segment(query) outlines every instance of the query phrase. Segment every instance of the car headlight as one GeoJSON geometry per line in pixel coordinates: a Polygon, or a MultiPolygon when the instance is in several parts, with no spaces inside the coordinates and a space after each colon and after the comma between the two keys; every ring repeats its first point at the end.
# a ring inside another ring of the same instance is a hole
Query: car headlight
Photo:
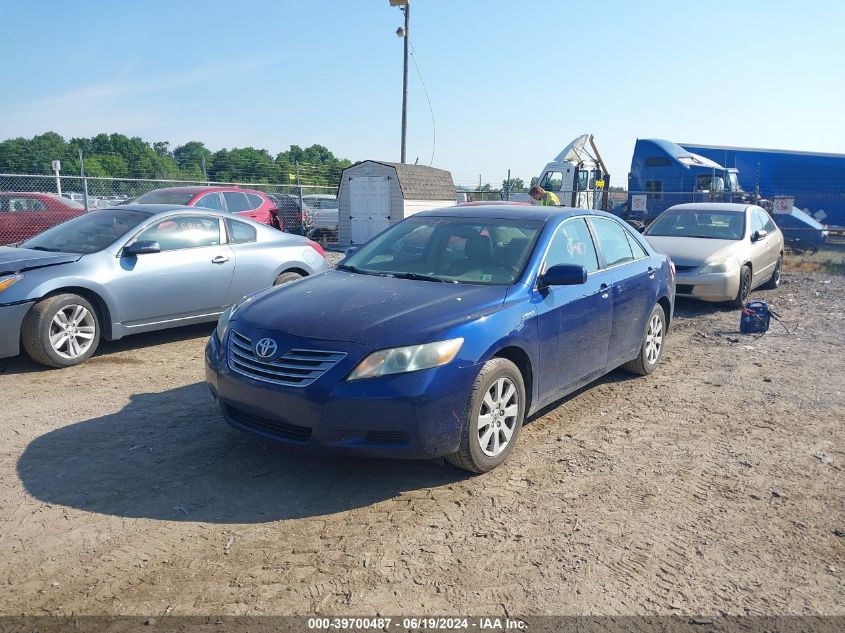
{"type": "Polygon", "coordinates": [[[738,260],[732,256],[725,258],[714,260],[705,264],[700,270],[700,274],[705,274],[728,273],[738,269],[738,260]]]}
{"type": "Polygon", "coordinates": [[[376,377],[385,375],[409,372],[436,367],[447,364],[455,358],[463,343],[464,338],[458,338],[425,344],[393,348],[378,351],[371,354],[361,361],[348,377],[349,381],[376,377]]]}
{"type": "Polygon", "coordinates": [[[11,286],[18,281],[22,280],[24,276],[19,274],[15,275],[0,277],[0,292],[2,292],[11,286]]]}

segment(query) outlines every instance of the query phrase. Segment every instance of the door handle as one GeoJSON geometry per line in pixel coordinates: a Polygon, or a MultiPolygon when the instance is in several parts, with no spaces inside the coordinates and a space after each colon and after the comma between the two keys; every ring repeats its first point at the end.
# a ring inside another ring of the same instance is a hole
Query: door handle
{"type": "Polygon", "coordinates": [[[229,259],[228,257],[218,255],[211,260],[211,263],[216,264],[222,264],[230,260],[229,259]]]}
{"type": "Polygon", "coordinates": [[[602,292],[601,296],[604,300],[605,299],[609,297],[609,291],[608,293],[609,288],[608,284],[604,283],[603,282],[600,286],[600,291],[602,292]]]}
{"type": "Polygon", "coordinates": [[[654,279],[655,277],[656,272],[654,268],[650,266],[648,268],[648,275],[650,279],[654,279]]]}

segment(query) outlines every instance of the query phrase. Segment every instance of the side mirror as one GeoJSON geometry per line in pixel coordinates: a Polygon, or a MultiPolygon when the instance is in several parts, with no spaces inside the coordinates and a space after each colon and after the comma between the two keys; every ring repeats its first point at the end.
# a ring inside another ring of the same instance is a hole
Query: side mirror
{"type": "Polygon", "coordinates": [[[585,267],[578,265],[561,264],[550,267],[547,271],[540,276],[539,285],[542,288],[553,286],[580,285],[587,282],[587,272],[585,267]]]}
{"type": "Polygon", "coordinates": [[[351,246],[346,249],[344,253],[344,257],[348,257],[353,254],[359,250],[359,246],[351,246]]]}
{"type": "Polygon", "coordinates": [[[161,250],[159,242],[155,241],[137,241],[123,248],[123,256],[135,256],[144,254],[159,253],[161,250]]]}
{"type": "Polygon", "coordinates": [[[764,238],[769,234],[765,229],[761,229],[754,232],[751,237],[751,242],[756,242],[764,238]]]}

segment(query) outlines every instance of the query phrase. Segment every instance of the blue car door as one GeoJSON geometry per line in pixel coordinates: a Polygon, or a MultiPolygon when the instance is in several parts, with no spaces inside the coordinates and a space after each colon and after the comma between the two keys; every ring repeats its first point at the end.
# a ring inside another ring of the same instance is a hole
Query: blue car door
{"type": "Polygon", "coordinates": [[[587,282],[581,285],[552,287],[534,290],[533,297],[537,315],[540,347],[540,369],[537,373],[540,399],[548,401],[577,381],[603,368],[607,360],[607,347],[612,319],[612,285],[607,274],[599,269],[597,253],[589,230],[584,218],[571,218],[559,226],[550,244],[542,271],[559,264],[583,265],[588,272],[587,282]]]}
{"type": "Polygon", "coordinates": [[[607,355],[607,364],[613,364],[632,355],[641,343],[646,320],[656,300],[656,264],[621,223],[610,218],[594,217],[589,220],[602,257],[603,268],[611,276],[613,288],[613,315],[607,355]]]}

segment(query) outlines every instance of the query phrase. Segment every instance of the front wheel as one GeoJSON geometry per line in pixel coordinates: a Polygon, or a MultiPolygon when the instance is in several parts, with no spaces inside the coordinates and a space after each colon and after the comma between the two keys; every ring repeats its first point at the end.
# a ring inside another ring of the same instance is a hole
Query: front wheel
{"type": "Polygon", "coordinates": [[[666,332],[666,316],[662,306],[657,303],[653,309],[648,319],[638,356],[624,365],[624,369],[632,373],[643,375],[651,374],[656,368],[661,359],[666,332]]]}
{"type": "Polygon", "coordinates": [[[72,294],[61,294],[44,299],[33,306],[27,314],[22,324],[21,337],[24,348],[33,360],[44,365],[60,368],[76,365],[86,361],[96,350],[100,337],[100,325],[95,309],[85,298],[72,294]]]}
{"type": "Polygon", "coordinates": [[[523,423],[526,402],[524,382],[521,373],[511,361],[503,358],[493,358],[483,366],[472,387],[464,413],[460,450],[446,458],[454,465],[473,473],[488,472],[503,463],[512,452],[523,423]]]}
{"type": "Polygon", "coordinates": [[[783,256],[779,256],[774,270],[771,277],[767,283],[763,287],[766,289],[776,289],[779,287],[781,280],[782,268],[782,264],[783,256]]]}
{"type": "Polygon", "coordinates": [[[752,279],[752,273],[750,268],[746,265],[741,267],[739,275],[739,285],[737,295],[733,301],[731,301],[731,305],[736,308],[743,308],[750,294],[752,279]]]}

